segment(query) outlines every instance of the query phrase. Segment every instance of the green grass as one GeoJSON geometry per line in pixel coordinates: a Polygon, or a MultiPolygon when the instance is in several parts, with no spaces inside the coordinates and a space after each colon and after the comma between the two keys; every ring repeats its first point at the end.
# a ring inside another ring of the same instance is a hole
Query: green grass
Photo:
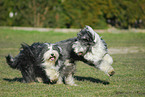
{"type": "MultiPolygon", "coordinates": [[[[132,53],[124,54],[118,54],[110,55],[113,57],[114,61],[113,66],[116,72],[116,73],[113,77],[109,77],[102,72],[81,62],[77,62],[77,70],[75,74],[75,82],[80,86],[71,86],[62,84],[62,85],[55,85],[40,83],[32,83],[28,84],[22,83],[19,81],[22,77],[20,71],[12,69],[6,64],[5,60],[5,56],[10,53],[15,56],[19,53],[20,44],[23,42],[30,44],[34,42],[47,42],[54,43],[58,41],[70,38],[76,37],[76,33],[67,33],[49,32],[27,31],[18,30],[2,29],[1,27],[0,32],[0,97],[18,97],[22,96],[29,97],[45,97],[45,96],[49,97],[53,96],[54,97],[81,97],[79,96],[86,97],[99,97],[97,96],[106,97],[141,97],[145,97],[145,52],[132,53]]],[[[136,46],[140,48],[145,48],[145,34],[141,33],[134,33],[128,32],[130,33],[120,33],[116,34],[110,33],[106,33],[100,34],[107,43],[109,48],[132,47],[136,46]]]]}

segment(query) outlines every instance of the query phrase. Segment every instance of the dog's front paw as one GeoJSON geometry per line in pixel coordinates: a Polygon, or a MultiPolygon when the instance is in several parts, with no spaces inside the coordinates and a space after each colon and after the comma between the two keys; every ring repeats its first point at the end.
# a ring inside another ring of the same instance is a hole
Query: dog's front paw
{"type": "Polygon", "coordinates": [[[56,84],[63,84],[63,82],[58,80],[56,84]]]}
{"type": "Polygon", "coordinates": [[[109,71],[108,74],[109,76],[113,76],[115,73],[115,71],[113,70],[111,71],[109,71]]]}
{"type": "Polygon", "coordinates": [[[36,81],[40,83],[43,83],[43,79],[40,77],[36,77],[36,81]]]}
{"type": "Polygon", "coordinates": [[[51,76],[50,78],[50,82],[57,82],[58,78],[57,76],[51,76]]]}
{"type": "Polygon", "coordinates": [[[74,84],[69,84],[72,86],[78,86],[80,85],[74,84]]]}
{"type": "Polygon", "coordinates": [[[113,76],[115,73],[114,69],[111,67],[107,70],[107,75],[109,76],[113,76]]]}

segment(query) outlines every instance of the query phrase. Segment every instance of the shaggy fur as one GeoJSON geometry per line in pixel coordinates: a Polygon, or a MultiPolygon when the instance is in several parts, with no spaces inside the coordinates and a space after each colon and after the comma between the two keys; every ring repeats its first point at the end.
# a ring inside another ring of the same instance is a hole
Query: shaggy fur
{"type": "Polygon", "coordinates": [[[64,77],[62,77],[66,84],[72,85],[76,85],[74,81],[74,80],[73,76],[75,72],[76,66],[75,62],[78,61],[83,61],[83,62],[88,64],[105,72],[108,76],[112,76],[115,73],[113,67],[110,65],[114,62],[113,61],[112,57],[108,54],[107,49],[107,45],[104,40],[100,38],[98,34],[95,32],[94,32],[92,28],[88,26],[87,26],[79,32],[77,36],[77,37],[69,39],[55,43],[58,45],[62,48],[62,52],[63,56],[62,57],[62,61],[64,61],[64,63],[65,67],[63,68],[62,75],[64,77]]]}
{"type": "Polygon", "coordinates": [[[78,41],[75,42],[72,47],[74,48],[74,52],[81,56],[83,56],[83,58],[86,59],[81,61],[85,61],[83,62],[87,63],[105,72],[108,76],[112,76],[115,73],[113,67],[110,65],[114,62],[113,61],[112,57],[108,54],[107,45],[103,39],[101,38],[100,37],[91,27],[87,26],[85,28],[78,33],[78,41]]]}
{"type": "Polygon", "coordinates": [[[111,76],[115,73],[113,67],[110,65],[114,62],[113,61],[112,57],[108,54],[107,49],[107,45],[103,39],[99,37],[99,36],[91,27],[87,26],[79,32],[77,36],[77,37],[69,39],[55,43],[57,45],[35,43],[30,46],[26,45],[22,45],[22,49],[19,54],[19,55],[14,58],[13,59],[10,55],[6,57],[7,61],[7,62],[12,68],[19,69],[21,72],[23,76],[25,82],[30,82],[38,80],[39,81],[44,81],[48,80],[51,82],[57,82],[57,84],[61,84],[63,83],[76,86],[75,82],[73,77],[76,69],[76,65],[75,62],[78,61],[82,61],[87,64],[103,71],[109,76],[111,76]]]}
{"type": "Polygon", "coordinates": [[[23,77],[23,82],[27,83],[35,81],[44,82],[55,82],[59,79],[59,75],[60,63],[58,60],[60,59],[61,55],[61,48],[56,45],[47,43],[34,43],[30,46],[26,44],[22,44],[22,49],[21,49],[19,54],[14,58],[11,56],[10,55],[6,56],[6,60],[8,64],[11,68],[20,70],[23,77]]]}
{"type": "Polygon", "coordinates": [[[77,38],[74,38],[70,39],[62,41],[55,43],[58,45],[62,48],[62,56],[61,60],[64,61],[64,66],[61,72],[61,78],[63,79],[59,79],[58,83],[61,84],[63,80],[65,83],[65,84],[74,85],[76,84],[74,84],[74,80],[73,76],[75,71],[76,65],[75,64],[75,60],[79,59],[76,57],[78,57],[73,51],[72,45],[76,40],[77,42],[77,38]]]}

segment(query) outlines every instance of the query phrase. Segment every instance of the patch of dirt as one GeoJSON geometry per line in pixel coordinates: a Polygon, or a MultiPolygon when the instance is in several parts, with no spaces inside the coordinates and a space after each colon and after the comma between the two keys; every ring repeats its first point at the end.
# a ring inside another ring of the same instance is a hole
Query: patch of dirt
{"type": "Polygon", "coordinates": [[[145,49],[144,48],[134,47],[121,47],[119,48],[109,48],[108,50],[109,54],[121,54],[134,53],[141,52],[145,52],[145,49]]]}

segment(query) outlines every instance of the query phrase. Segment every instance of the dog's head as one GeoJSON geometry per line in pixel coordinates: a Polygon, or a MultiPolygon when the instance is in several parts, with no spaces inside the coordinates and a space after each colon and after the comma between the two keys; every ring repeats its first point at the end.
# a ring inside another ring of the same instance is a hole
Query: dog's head
{"type": "Polygon", "coordinates": [[[86,26],[85,28],[80,31],[77,35],[78,40],[85,45],[92,45],[96,43],[97,41],[97,34],[90,26],[86,26]]]}
{"type": "Polygon", "coordinates": [[[86,45],[80,42],[81,41],[75,41],[77,42],[73,43],[72,48],[73,48],[75,53],[80,56],[83,56],[89,49],[88,45],[86,45]]]}
{"type": "MultiPolygon", "coordinates": [[[[38,61],[40,58],[42,61],[41,66],[45,68],[48,68],[52,66],[56,66],[58,62],[59,58],[61,58],[62,53],[60,52],[62,52],[61,48],[57,45],[48,43],[43,43],[45,44],[41,45],[40,52],[38,57],[38,61]]],[[[39,48],[38,46],[37,48],[39,48]]]]}
{"type": "Polygon", "coordinates": [[[78,39],[73,45],[72,47],[74,48],[74,52],[78,54],[79,55],[83,55],[87,52],[91,50],[91,48],[98,40],[98,35],[97,34],[91,27],[87,26],[85,28],[80,31],[77,35],[77,39],[78,39]]]}
{"type": "Polygon", "coordinates": [[[47,43],[45,43],[45,52],[43,56],[43,60],[47,62],[56,62],[61,55],[61,51],[62,51],[60,47],[58,45],[47,43]]]}

